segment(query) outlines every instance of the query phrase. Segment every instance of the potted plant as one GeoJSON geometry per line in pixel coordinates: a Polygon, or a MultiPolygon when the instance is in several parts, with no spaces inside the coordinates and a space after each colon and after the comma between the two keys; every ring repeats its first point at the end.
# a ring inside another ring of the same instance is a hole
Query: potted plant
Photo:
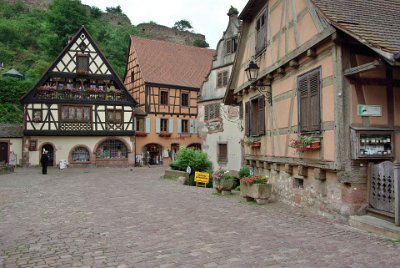
{"type": "Polygon", "coordinates": [[[218,170],[213,173],[213,175],[214,187],[218,193],[221,193],[222,191],[230,193],[233,188],[234,184],[234,180],[233,176],[230,175],[228,171],[221,169],[218,170]]]}
{"type": "Polygon", "coordinates": [[[289,140],[289,147],[293,148],[295,149],[297,153],[302,153],[307,151],[316,150],[320,148],[320,140],[315,137],[308,135],[299,135],[297,138],[289,140]]]}
{"type": "Polygon", "coordinates": [[[240,179],[240,188],[241,196],[248,201],[255,200],[257,204],[266,204],[271,197],[272,189],[272,185],[268,183],[268,177],[264,176],[257,176],[254,175],[250,176],[245,176],[240,179]]]}

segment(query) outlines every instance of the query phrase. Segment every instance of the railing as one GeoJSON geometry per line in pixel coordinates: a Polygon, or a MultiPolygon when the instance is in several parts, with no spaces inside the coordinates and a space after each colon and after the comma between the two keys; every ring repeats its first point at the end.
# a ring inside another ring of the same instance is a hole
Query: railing
{"type": "Polygon", "coordinates": [[[116,101],[123,101],[127,100],[125,95],[121,93],[111,92],[98,92],[92,93],[94,92],[80,91],[70,91],[62,89],[63,90],[37,90],[36,95],[35,93],[35,98],[39,99],[48,100],[93,100],[116,101]]]}

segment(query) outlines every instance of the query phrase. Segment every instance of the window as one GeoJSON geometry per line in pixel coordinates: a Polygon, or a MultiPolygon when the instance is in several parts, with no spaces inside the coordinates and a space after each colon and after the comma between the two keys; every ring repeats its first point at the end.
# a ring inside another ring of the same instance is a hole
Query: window
{"type": "Polygon", "coordinates": [[[89,162],[90,158],[89,157],[89,152],[86,148],[82,147],[78,147],[74,149],[72,153],[72,161],[75,162],[89,162]]]}
{"type": "Polygon", "coordinates": [[[161,119],[160,124],[160,131],[163,132],[167,132],[168,130],[168,119],[161,119]]]}
{"type": "Polygon", "coordinates": [[[107,119],[107,123],[114,124],[122,124],[123,122],[123,111],[121,110],[107,110],[106,115],[107,119]]]}
{"type": "Polygon", "coordinates": [[[83,73],[85,74],[89,72],[89,56],[87,55],[77,55],[76,58],[76,67],[77,73],[83,73]]]}
{"type": "Polygon", "coordinates": [[[33,122],[38,123],[42,121],[42,110],[40,109],[33,109],[32,118],[33,122]]]}
{"type": "Polygon", "coordinates": [[[299,77],[298,78],[298,92],[299,114],[299,132],[305,132],[320,131],[320,89],[321,85],[320,80],[320,68],[307,73],[299,77]]]}
{"type": "Polygon", "coordinates": [[[139,132],[145,132],[145,118],[136,118],[136,131],[139,132]]]}
{"type": "Polygon", "coordinates": [[[256,21],[256,44],[255,51],[256,49],[256,54],[260,53],[266,46],[267,30],[266,24],[267,18],[267,14],[268,6],[259,16],[256,21]]]}
{"type": "Polygon", "coordinates": [[[168,105],[168,92],[166,91],[161,91],[160,96],[160,104],[163,105],[168,105]]]}
{"type": "Polygon", "coordinates": [[[189,120],[182,120],[181,123],[181,127],[182,133],[189,133],[189,120]]]}
{"type": "Polygon", "coordinates": [[[222,71],[224,72],[219,72],[217,75],[217,88],[219,88],[227,86],[228,82],[228,71],[222,71]]]}
{"type": "Polygon", "coordinates": [[[98,148],[96,152],[96,158],[103,159],[126,159],[128,156],[128,152],[127,148],[124,143],[118,140],[108,140],[104,142],[98,147],[98,148]]]}
{"type": "Polygon", "coordinates": [[[248,102],[245,103],[245,136],[257,136],[265,134],[265,101],[264,96],[259,96],[252,99],[248,102]]]}
{"type": "Polygon", "coordinates": [[[226,163],[228,159],[227,148],[227,144],[225,143],[219,143],[218,146],[218,162],[226,163]]]}
{"type": "Polygon", "coordinates": [[[91,107],[87,106],[74,106],[64,105],[62,106],[61,107],[61,122],[84,122],[86,123],[91,122],[91,107]]]}
{"type": "Polygon", "coordinates": [[[231,54],[236,52],[237,46],[237,37],[234,37],[226,39],[225,44],[225,54],[231,54]]]}
{"type": "Polygon", "coordinates": [[[134,71],[131,71],[131,82],[133,83],[135,78],[134,75],[134,71]]]}
{"type": "Polygon", "coordinates": [[[189,94],[187,93],[182,93],[181,96],[181,106],[186,107],[190,106],[189,105],[189,94]]]}
{"type": "Polygon", "coordinates": [[[214,119],[216,119],[220,118],[220,104],[218,103],[214,104],[211,104],[205,105],[205,115],[204,120],[206,121],[214,119]]]}
{"type": "Polygon", "coordinates": [[[29,140],[29,151],[37,151],[37,140],[29,140]]]}

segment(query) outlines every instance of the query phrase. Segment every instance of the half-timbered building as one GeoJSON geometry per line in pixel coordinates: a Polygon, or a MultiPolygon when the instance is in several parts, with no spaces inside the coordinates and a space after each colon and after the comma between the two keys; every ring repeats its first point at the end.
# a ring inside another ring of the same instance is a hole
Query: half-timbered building
{"type": "Polygon", "coordinates": [[[317,211],[337,215],[348,215],[368,212],[380,214],[393,220],[396,205],[399,212],[400,201],[394,188],[393,161],[400,160],[400,37],[398,29],[400,7],[396,1],[328,0],[249,0],[239,17],[242,21],[242,29],[236,58],[230,83],[224,100],[226,104],[243,103],[245,138],[249,144],[245,149],[245,162],[255,168],[256,172],[269,174],[275,193],[286,201],[313,208],[317,211]]]}
{"type": "Polygon", "coordinates": [[[143,163],[168,165],[180,146],[186,146],[201,147],[201,140],[198,135],[196,122],[198,111],[197,98],[201,85],[211,66],[214,50],[189,46],[163,41],[153,40],[136,37],[131,37],[129,48],[127,65],[124,83],[130,93],[138,103],[136,123],[136,152],[138,156],[138,162],[143,163]]]}
{"type": "Polygon", "coordinates": [[[239,106],[224,105],[222,101],[226,90],[236,52],[238,40],[237,40],[240,23],[238,17],[238,12],[235,8],[231,7],[228,12],[229,21],[226,29],[217,45],[216,54],[212,63],[212,68],[202,85],[199,96],[198,101],[199,116],[198,117],[199,124],[198,129],[202,142],[202,150],[207,153],[213,164],[214,169],[222,168],[230,171],[234,173],[239,170],[242,160],[242,147],[240,142],[243,137],[242,125],[239,106]]]}
{"type": "Polygon", "coordinates": [[[43,150],[49,151],[50,165],[57,165],[61,159],[72,165],[86,165],[90,164],[103,165],[125,165],[132,164],[134,160],[134,107],[136,103],[125,87],[85,28],[83,26],[72,39],[37,83],[21,100],[24,106],[24,135],[23,160],[25,164],[38,165],[41,154],[43,150]]]}

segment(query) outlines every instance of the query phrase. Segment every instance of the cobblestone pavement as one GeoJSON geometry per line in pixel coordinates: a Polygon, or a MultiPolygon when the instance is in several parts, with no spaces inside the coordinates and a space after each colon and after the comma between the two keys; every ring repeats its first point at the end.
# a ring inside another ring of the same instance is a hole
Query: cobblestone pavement
{"type": "Polygon", "coordinates": [[[19,169],[13,174],[0,176],[0,267],[400,267],[400,241],[389,241],[279,203],[274,203],[261,206],[241,201],[237,194],[226,196],[213,195],[213,190],[179,185],[172,181],[158,179],[164,170],[160,168],[137,168],[132,171],[128,168],[76,169],[58,170],[50,168],[49,175],[40,175],[40,169],[19,169]]]}

